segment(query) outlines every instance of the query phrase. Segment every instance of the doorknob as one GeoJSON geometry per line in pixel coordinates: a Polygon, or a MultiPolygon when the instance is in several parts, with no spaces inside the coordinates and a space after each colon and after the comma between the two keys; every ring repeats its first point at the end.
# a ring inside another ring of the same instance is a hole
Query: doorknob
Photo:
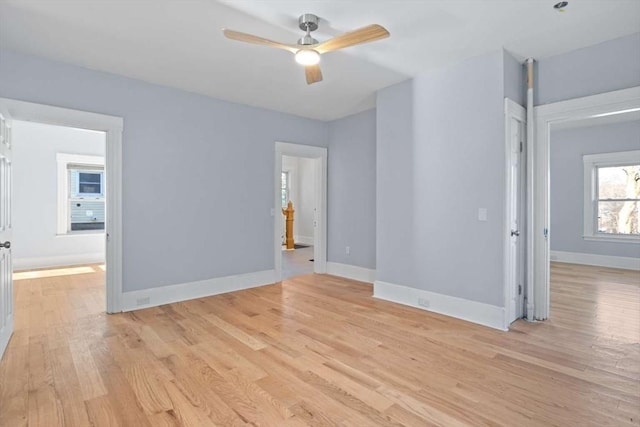
{"type": "Polygon", "coordinates": [[[518,230],[511,230],[511,236],[519,236],[520,234],[518,230]]]}
{"type": "Polygon", "coordinates": [[[7,241],[3,243],[0,243],[0,248],[3,248],[10,249],[11,245],[11,242],[9,241],[7,241]]]}

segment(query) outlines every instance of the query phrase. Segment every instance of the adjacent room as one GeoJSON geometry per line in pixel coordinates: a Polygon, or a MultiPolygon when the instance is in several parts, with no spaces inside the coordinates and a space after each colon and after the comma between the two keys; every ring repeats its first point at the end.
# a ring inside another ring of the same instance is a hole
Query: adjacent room
{"type": "Polygon", "coordinates": [[[282,156],[281,188],[282,208],[282,279],[314,273],[314,242],[316,218],[316,201],[319,196],[317,191],[316,176],[317,160],[308,158],[289,156],[282,156]]]}
{"type": "Polygon", "coordinates": [[[0,426],[513,426],[638,426],[640,413],[640,2],[633,0],[412,1],[128,0],[0,0],[0,426]]]}

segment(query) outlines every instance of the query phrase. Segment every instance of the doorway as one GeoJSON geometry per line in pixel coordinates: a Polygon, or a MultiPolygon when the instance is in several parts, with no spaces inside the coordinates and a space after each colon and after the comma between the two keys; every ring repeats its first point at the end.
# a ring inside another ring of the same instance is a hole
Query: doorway
{"type": "Polygon", "coordinates": [[[315,260],[314,255],[315,240],[314,231],[316,223],[317,199],[315,184],[316,179],[315,175],[319,165],[320,159],[316,159],[283,155],[281,176],[282,226],[282,279],[313,273],[315,260]]]}
{"type": "Polygon", "coordinates": [[[326,222],[327,152],[326,148],[297,144],[275,142],[274,195],[274,245],[276,282],[299,274],[326,273],[326,222]],[[283,208],[287,209],[288,202],[292,202],[293,214],[293,226],[290,231],[290,245],[297,244],[298,248],[283,249],[283,242],[286,238],[286,220],[283,214],[283,208]]]}
{"type": "MultiPolygon", "coordinates": [[[[538,106],[535,110],[535,145],[531,148],[532,157],[529,162],[534,166],[528,171],[532,183],[528,213],[532,220],[528,227],[527,258],[527,269],[530,275],[528,282],[532,286],[527,291],[527,318],[534,320],[546,320],[550,315],[550,288],[551,284],[550,243],[554,237],[550,235],[551,222],[550,217],[550,145],[553,131],[560,129],[570,123],[588,120],[617,120],[621,115],[637,113],[640,109],[640,87],[632,88],[538,106]]],[[[589,209],[583,211],[583,217],[573,219],[583,226],[583,234],[580,238],[584,240],[591,238],[588,227],[599,237],[599,231],[595,221],[597,217],[594,203],[594,211],[589,220],[589,209]]],[[[588,194],[584,189],[590,181],[585,180],[584,185],[579,190],[591,198],[595,193],[588,194]]],[[[627,257],[633,268],[637,263],[637,259],[627,257]]]]}
{"type": "Polygon", "coordinates": [[[13,271],[29,271],[86,264],[105,264],[105,221],[107,189],[104,158],[107,135],[103,132],[32,122],[14,120],[12,128],[13,134],[13,185],[20,190],[13,194],[13,271]]]}
{"type": "Polygon", "coordinates": [[[60,181],[60,185],[69,191],[62,207],[67,209],[68,221],[65,216],[60,216],[58,227],[68,226],[68,231],[81,231],[98,233],[102,235],[101,241],[106,265],[102,268],[98,265],[96,273],[103,269],[105,276],[105,312],[110,313],[119,312],[122,289],[122,140],[123,118],[3,98],[0,98],[0,112],[12,122],[16,121],[36,123],[46,126],[53,126],[71,128],[84,132],[103,135],[104,139],[104,156],[102,170],[99,165],[92,163],[97,156],[88,155],[65,163],[69,158],[56,158],[58,174],[51,179],[56,181],[62,162],[66,165],[68,173],[73,174],[73,182],[60,181]],[[95,206],[83,206],[84,203],[71,198],[86,197],[90,192],[94,199],[104,190],[104,212],[102,217],[95,206]],[[97,228],[100,221],[104,223],[103,230],[85,230],[89,228],[97,228]]]}

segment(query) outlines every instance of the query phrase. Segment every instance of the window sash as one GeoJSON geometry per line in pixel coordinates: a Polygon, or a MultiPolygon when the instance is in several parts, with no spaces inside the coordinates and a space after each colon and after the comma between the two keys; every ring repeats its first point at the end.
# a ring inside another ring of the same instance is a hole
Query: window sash
{"type": "Polygon", "coordinates": [[[599,178],[598,173],[600,168],[634,166],[640,164],[640,150],[635,151],[621,152],[587,155],[583,155],[584,170],[584,229],[583,238],[586,240],[605,240],[610,239],[617,242],[635,242],[640,241],[640,234],[636,233],[619,233],[603,232],[599,230],[599,210],[601,202],[635,202],[640,204],[640,198],[600,198],[599,193],[599,178]]]}

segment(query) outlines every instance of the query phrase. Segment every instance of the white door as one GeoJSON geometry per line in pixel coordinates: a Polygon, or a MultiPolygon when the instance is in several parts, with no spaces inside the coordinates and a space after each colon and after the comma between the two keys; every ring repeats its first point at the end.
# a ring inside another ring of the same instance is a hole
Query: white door
{"type": "Polygon", "coordinates": [[[524,270],[523,266],[524,258],[523,244],[521,235],[524,236],[524,227],[522,223],[524,208],[524,192],[522,186],[524,180],[522,162],[524,150],[525,136],[525,124],[513,117],[507,117],[510,122],[510,169],[508,173],[509,177],[509,208],[510,240],[508,266],[509,271],[510,297],[508,312],[508,322],[510,323],[523,316],[524,307],[524,270]]]}
{"type": "Polygon", "coordinates": [[[13,271],[11,255],[11,232],[12,228],[11,221],[12,184],[11,141],[11,124],[9,116],[0,112],[0,358],[3,354],[13,333],[14,303],[12,271],[13,271]]]}

